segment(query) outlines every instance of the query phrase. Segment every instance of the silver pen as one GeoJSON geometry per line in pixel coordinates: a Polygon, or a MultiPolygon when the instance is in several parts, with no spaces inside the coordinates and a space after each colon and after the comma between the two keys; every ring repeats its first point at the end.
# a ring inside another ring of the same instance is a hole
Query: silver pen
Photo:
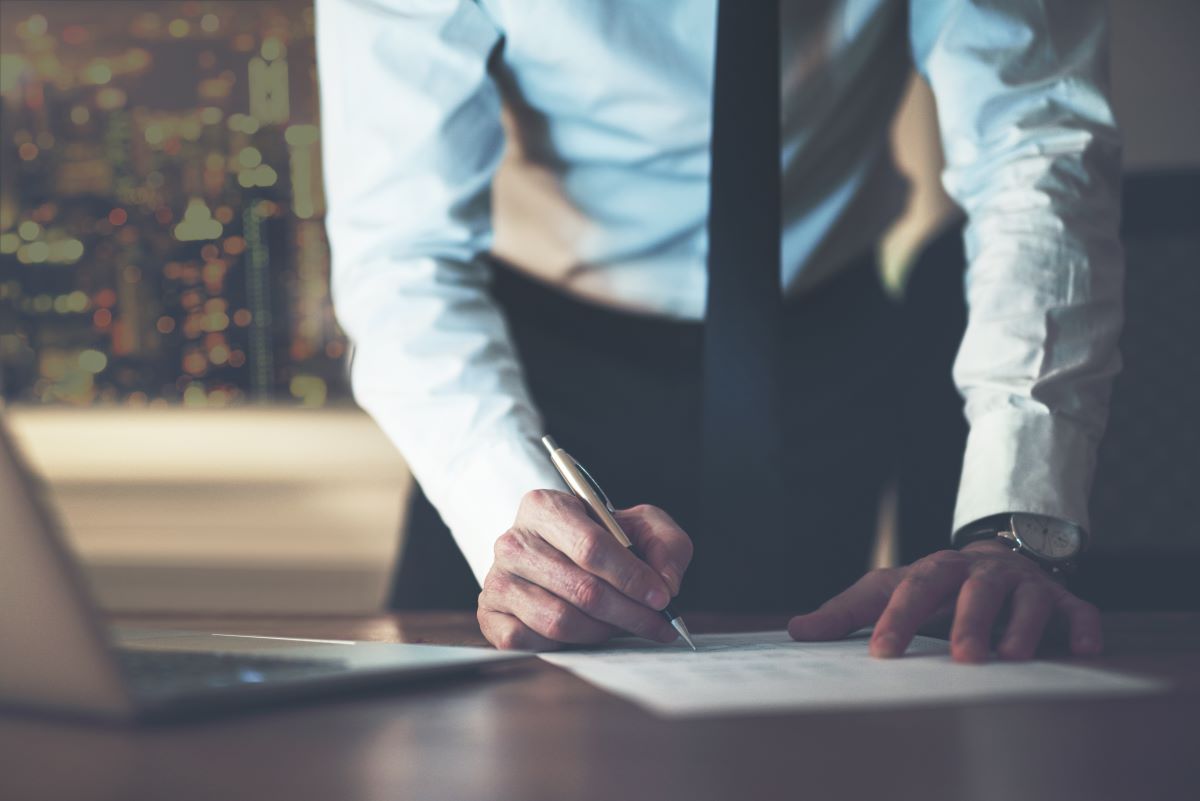
{"type": "MultiPolygon", "coordinates": [[[[550,436],[543,436],[542,442],[550,453],[551,461],[569,488],[589,509],[598,522],[638,559],[644,559],[614,517],[615,510],[607,496],[583,466],[556,444],[550,436]]],[[[660,612],[694,651],[696,647],[682,618],[668,606],[660,612]]]]}

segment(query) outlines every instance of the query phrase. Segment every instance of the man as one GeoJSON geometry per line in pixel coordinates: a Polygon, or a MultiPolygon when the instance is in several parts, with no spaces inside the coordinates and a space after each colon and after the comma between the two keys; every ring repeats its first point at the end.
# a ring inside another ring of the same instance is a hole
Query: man
{"type": "Polygon", "coordinates": [[[676,594],[678,610],[803,611],[788,627],[796,639],[836,638],[873,623],[872,654],[898,657],[923,623],[953,611],[952,655],[963,662],[987,659],[992,628],[1008,610],[995,649],[1002,658],[1029,659],[1052,618],[1065,622],[1074,654],[1101,649],[1098,613],[1058,581],[1086,538],[1088,489],[1117,359],[1123,265],[1116,236],[1119,142],[1104,91],[1106,21],[1102,3],[998,0],[766,2],[599,0],[317,0],[317,27],[335,305],[354,344],[354,393],[406,456],[423,493],[414,508],[399,589],[432,597],[456,578],[425,557],[439,548],[436,507],[477,581],[480,629],[496,646],[539,649],[598,642],[621,630],[667,642],[675,633],[657,612],[676,594]],[[872,253],[878,236],[899,211],[904,188],[890,164],[885,135],[911,62],[930,82],[937,101],[949,192],[967,212],[969,319],[953,371],[970,424],[949,546],[899,568],[859,575],[866,564],[880,490],[894,468],[898,398],[921,355],[907,349],[895,306],[881,291],[872,253]],[[566,492],[537,441],[548,432],[594,472],[623,510],[618,517],[647,560],[632,558],[566,492]],[[489,192],[507,140],[519,223],[493,237],[489,192]]]}

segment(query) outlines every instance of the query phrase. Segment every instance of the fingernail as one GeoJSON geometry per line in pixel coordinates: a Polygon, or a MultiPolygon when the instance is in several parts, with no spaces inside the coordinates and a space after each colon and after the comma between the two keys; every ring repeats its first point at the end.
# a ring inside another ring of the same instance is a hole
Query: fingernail
{"type": "Polygon", "coordinates": [[[956,643],[956,650],[968,658],[974,660],[981,659],[986,657],[986,650],[981,646],[981,642],[978,638],[972,637],[965,637],[956,643]]]}
{"type": "Polygon", "coordinates": [[[996,650],[997,654],[1001,659],[1010,660],[1022,660],[1026,658],[1023,652],[1018,649],[1018,643],[1015,639],[1005,638],[997,645],[996,650]]]}
{"type": "Polygon", "coordinates": [[[893,657],[898,655],[899,651],[899,640],[894,634],[886,634],[876,638],[873,642],[875,655],[882,657],[893,657]]]}
{"type": "Polygon", "coordinates": [[[656,610],[660,610],[666,606],[669,601],[669,597],[665,591],[659,588],[653,588],[645,595],[645,600],[648,605],[656,610]]]}
{"type": "Polygon", "coordinates": [[[805,628],[805,622],[802,616],[795,616],[788,621],[787,628],[790,634],[794,635],[803,632],[805,628]]]}

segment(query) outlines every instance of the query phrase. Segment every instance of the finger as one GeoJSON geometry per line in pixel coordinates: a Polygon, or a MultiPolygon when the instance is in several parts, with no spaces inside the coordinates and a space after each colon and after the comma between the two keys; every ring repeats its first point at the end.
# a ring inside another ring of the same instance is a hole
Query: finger
{"type": "Polygon", "coordinates": [[[493,610],[480,609],[477,616],[481,631],[487,640],[497,648],[503,650],[519,650],[542,651],[554,650],[561,647],[561,644],[542,637],[528,627],[514,616],[493,610]]]}
{"type": "Polygon", "coordinates": [[[678,635],[662,614],[632,600],[598,577],[580,568],[544,541],[533,539],[527,548],[538,553],[508,568],[509,572],[543,588],[593,619],[645,638],[663,642],[672,642],[678,635]]]}
{"type": "Polygon", "coordinates": [[[1091,604],[1063,590],[1056,607],[1066,619],[1068,624],[1071,653],[1081,656],[1091,656],[1099,654],[1102,649],[1102,628],[1099,610],[1091,604]]]}
{"type": "Polygon", "coordinates": [[[682,584],[682,578],[692,559],[693,545],[689,537],[667,513],[660,508],[648,505],[642,505],[619,511],[615,515],[618,521],[646,561],[664,580],[673,596],[678,595],[682,584]]]}
{"type": "Polygon", "coordinates": [[[874,622],[885,607],[896,584],[896,570],[878,569],[867,573],[849,588],[825,603],[814,612],[794,617],[788,622],[788,634],[796,641],[806,641],[839,639],[874,622]]]}
{"type": "Polygon", "coordinates": [[[918,561],[908,568],[903,579],[898,584],[875,627],[870,644],[870,652],[873,656],[886,658],[899,656],[903,654],[919,626],[933,615],[941,603],[954,594],[966,577],[966,560],[961,554],[951,551],[941,551],[918,561]]]}
{"type": "Polygon", "coordinates": [[[1015,572],[995,563],[983,562],[971,573],[960,589],[951,634],[951,653],[953,660],[961,662],[985,662],[989,654],[991,630],[998,614],[1021,577],[1015,572]]]}
{"type": "Polygon", "coordinates": [[[609,532],[589,517],[581,501],[564,493],[546,490],[529,493],[533,500],[526,519],[531,520],[537,533],[582,569],[603,579],[630,598],[657,610],[665,609],[670,599],[670,589],[661,576],[646,563],[636,557],[609,532]]]}
{"type": "Polygon", "coordinates": [[[487,600],[489,608],[512,615],[543,638],[556,642],[574,644],[594,644],[607,640],[614,632],[612,627],[589,617],[556,596],[520,577],[508,575],[493,582],[492,591],[487,600]]]}
{"type": "Polygon", "coordinates": [[[1041,581],[1026,580],[1019,583],[1012,594],[1012,610],[1006,630],[997,647],[997,654],[1005,660],[1027,660],[1032,658],[1041,639],[1055,606],[1053,594],[1041,581]]]}

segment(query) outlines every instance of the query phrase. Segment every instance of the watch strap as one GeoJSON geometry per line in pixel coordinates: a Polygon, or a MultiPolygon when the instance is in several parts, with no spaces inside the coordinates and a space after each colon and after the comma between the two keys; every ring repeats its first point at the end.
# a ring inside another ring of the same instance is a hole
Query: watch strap
{"type": "Polygon", "coordinates": [[[952,546],[959,549],[973,542],[994,538],[998,532],[1009,529],[1011,525],[1011,513],[1000,513],[981,518],[958,529],[952,536],[952,546]]]}
{"type": "Polygon", "coordinates": [[[1000,532],[1011,531],[1013,513],[1000,513],[979,519],[959,529],[953,536],[953,544],[955,548],[960,549],[973,542],[996,538],[1001,539],[1015,552],[1031,560],[1055,579],[1061,582],[1074,573],[1077,567],[1074,560],[1055,562],[1041,557],[1027,548],[1022,547],[1015,538],[999,537],[1000,532]]]}

